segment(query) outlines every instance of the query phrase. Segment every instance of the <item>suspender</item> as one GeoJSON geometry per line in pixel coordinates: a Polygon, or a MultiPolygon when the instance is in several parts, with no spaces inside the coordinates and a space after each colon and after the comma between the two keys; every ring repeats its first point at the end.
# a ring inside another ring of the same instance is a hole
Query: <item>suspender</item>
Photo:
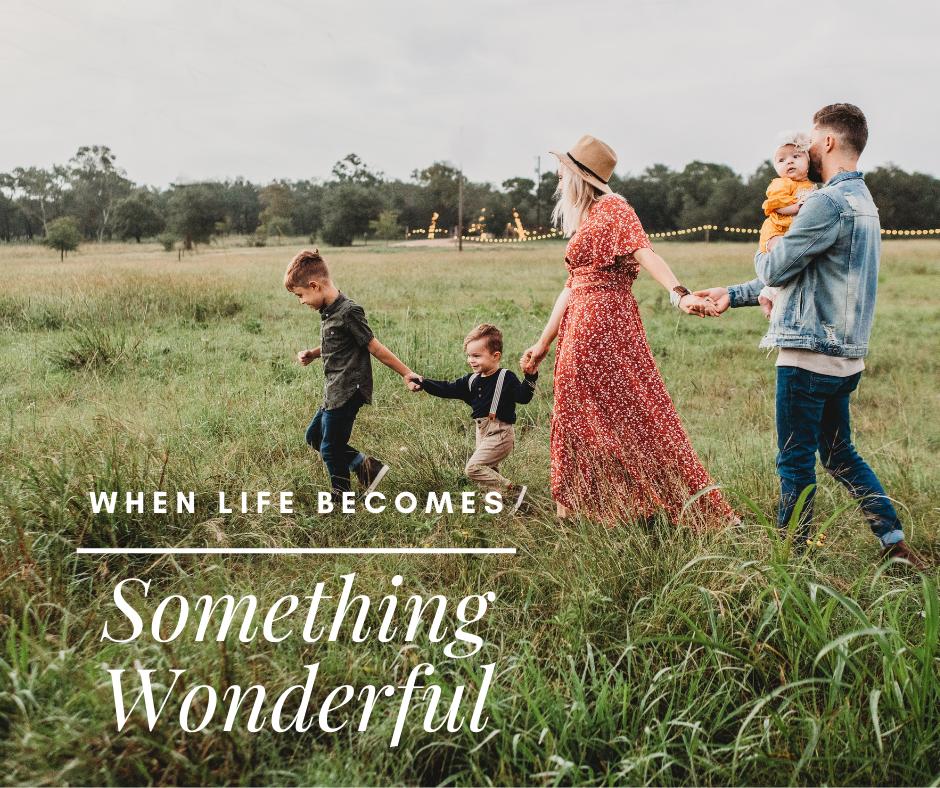
{"type": "MultiPolygon", "coordinates": [[[[494,393],[489,412],[488,419],[491,423],[496,417],[496,413],[499,403],[507,370],[505,369],[500,369],[494,393]]],[[[474,373],[469,380],[469,387],[472,393],[472,387],[474,383],[479,376],[479,373],[474,373]]]]}

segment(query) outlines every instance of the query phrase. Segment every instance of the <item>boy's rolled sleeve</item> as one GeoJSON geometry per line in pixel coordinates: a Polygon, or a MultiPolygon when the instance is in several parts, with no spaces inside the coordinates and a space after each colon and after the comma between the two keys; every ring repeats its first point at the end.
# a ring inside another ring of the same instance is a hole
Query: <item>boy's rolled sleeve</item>
{"type": "Polygon", "coordinates": [[[345,326],[356,343],[361,347],[365,347],[374,339],[374,335],[362,308],[357,305],[348,310],[344,318],[345,326]]]}

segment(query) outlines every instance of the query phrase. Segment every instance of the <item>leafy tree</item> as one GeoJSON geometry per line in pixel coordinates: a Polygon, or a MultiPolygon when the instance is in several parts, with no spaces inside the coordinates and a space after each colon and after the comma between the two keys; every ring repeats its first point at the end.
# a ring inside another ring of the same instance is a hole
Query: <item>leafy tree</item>
{"type": "Polygon", "coordinates": [[[541,228],[549,228],[552,223],[551,216],[556,202],[558,182],[557,170],[553,171],[550,171],[542,173],[541,180],[536,193],[537,202],[540,206],[539,215],[540,213],[541,228]]]}
{"type": "Polygon", "coordinates": [[[362,185],[353,181],[347,181],[329,187],[324,194],[323,207],[324,220],[323,235],[324,241],[330,246],[350,246],[355,236],[365,235],[369,228],[370,221],[378,217],[382,208],[381,198],[377,190],[362,185]]]}
{"type": "Polygon", "coordinates": [[[322,203],[324,191],[324,186],[312,179],[307,181],[298,181],[292,184],[291,188],[294,207],[293,220],[295,231],[303,235],[308,235],[313,239],[322,227],[322,203]]]}
{"type": "Polygon", "coordinates": [[[385,181],[384,173],[366,165],[362,161],[355,153],[351,153],[334,165],[332,172],[339,183],[354,183],[368,187],[375,187],[385,181]]]}
{"type": "Polygon", "coordinates": [[[69,251],[76,251],[84,238],[77,225],[76,219],[70,215],[50,221],[47,225],[46,237],[40,242],[44,245],[60,251],[60,260],[64,260],[64,254],[69,251]]]}
{"type": "MultiPolygon", "coordinates": [[[[422,171],[414,171],[412,177],[425,191],[426,216],[414,222],[411,226],[418,227],[428,227],[432,213],[439,213],[438,227],[451,227],[457,225],[457,213],[459,198],[459,170],[445,162],[436,162],[422,171]]],[[[482,199],[472,200],[470,192],[475,191],[473,187],[478,185],[465,182],[465,213],[468,206],[473,206],[472,210],[479,210],[482,206],[482,199]]],[[[488,185],[484,191],[490,191],[488,185]]],[[[468,224],[465,215],[465,225],[468,224]]]]}
{"type": "Polygon", "coordinates": [[[221,197],[225,214],[231,221],[233,232],[244,235],[252,234],[258,225],[261,206],[259,199],[259,188],[250,182],[240,177],[221,185],[221,197]]]}
{"type": "Polygon", "coordinates": [[[398,215],[398,223],[403,226],[412,230],[421,227],[428,227],[431,217],[435,211],[426,189],[417,183],[395,180],[385,185],[383,189],[389,209],[395,211],[398,215]]]}
{"type": "Polygon", "coordinates": [[[263,223],[268,223],[273,217],[283,217],[289,219],[293,216],[294,210],[293,196],[289,187],[282,183],[272,183],[261,190],[258,196],[259,201],[263,208],[258,219],[263,223]]]}
{"type": "Polygon", "coordinates": [[[123,240],[134,238],[140,244],[143,237],[150,237],[162,232],[166,225],[166,221],[158,198],[147,189],[140,189],[117,203],[114,210],[113,223],[115,233],[123,240]]]}
{"type": "Polygon", "coordinates": [[[16,227],[19,217],[19,208],[15,203],[12,196],[15,192],[15,179],[11,174],[0,173],[0,239],[6,242],[12,241],[15,236],[16,227]],[[9,196],[6,192],[10,192],[9,196]]]}
{"type": "Polygon", "coordinates": [[[86,235],[96,235],[99,242],[112,231],[113,212],[118,201],[130,193],[133,184],[126,177],[125,171],[114,164],[114,156],[108,146],[82,146],[71,160],[72,192],[75,206],[79,214],[79,222],[84,228],[86,235]]]}
{"type": "Polygon", "coordinates": [[[224,220],[224,203],[221,196],[222,184],[199,183],[177,186],[171,198],[171,208],[176,231],[184,238],[184,248],[191,249],[193,244],[208,243],[214,231],[216,222],[224,220]]]}
{"type": "Polygon", "coordinates": [[[644,170],[639,176],[620,177],[615,174],[609,179],[612,190],[624,196],[634,209],[647,232],[651,233],[672,231],[679,228],[678,221],[681,204],[681,195],[675,182],[677,174],[664,164],[656,164],[644,170]]]}
{"type": "Polygon", "coordinates": [[[404,233],[403,229],[397,223],[398,215],[396,211],[387,210],[381,212],[378,219],[369,222],[369,227],[372,231],[375,238],[382,240],[393,240],[403,237],[404,233]]]}
{"type": "Polygon", "coordinates": [[[908,173],[893,164],[889,164],[884,167],[879,167],[864,175],[865,181],[879,210],[882,227],[891,230],[935,229],[940,219],[940,180],[922,173],[908,173]]]}
{"type": "Polygon", "coordinates": [[[506,198],[506,208],[513,209],[517,211],[524,226],[530,228],[536,228],[535,191],[535,181],[527,178],[515,177],[504,181],[502,185],[506,198]]]}
{"type": "Polygon", "coordinates": [[[156,240],[162,245],[165,251],[169,252],[174,250],[176,242],[180,239],[175,234],[170,232],[165,232],[157,236],[156,240]]]}
{"type": "Polygon", "coordinates": [[[260,225],[259,231],[263,226],[266,230],[267,237],[275,237],[282,238],[294,235],[293,220],[288,216],[272,216],[265,225],[260,225]]]}
{"type": "Polygon", "coordinates": [[[45,232],[48,222],[58,215],[68,181],[68,169],[57,164],[51,172],[33,166],[28,169],[17,167],[12,174],[16,187],[21,192],[20,207],[24,212],[40,221],[45,232]]]}

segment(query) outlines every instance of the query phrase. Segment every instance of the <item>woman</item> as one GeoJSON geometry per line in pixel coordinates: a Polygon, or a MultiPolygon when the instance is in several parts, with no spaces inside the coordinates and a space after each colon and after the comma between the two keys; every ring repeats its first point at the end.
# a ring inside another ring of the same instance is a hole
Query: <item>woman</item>
{"type": "Polygon", "coordinates": [[[560,518],[572,510],[606,523],[649,516],[664,508],[673,522],[685,518],[695,527],[733,522],[734,514],[716,489],[702,495],[682,514],[690,498],[713,483],[695,455],[653,359],[631,288],[641,266],[671,293],[671,302],[688,314],[718,316],[718,310],[712,300],[696,297],[680,284],[666,263],[654,251],[632,207],[606,185],[618,160],[612,149],[597,139],[586,135],[567,153],[552,152],[559,158],[559,199],[552,218],[571,239],[565,252],[569,278],[537,343],[526,351],[520,363],[524,372],[534,373],[557,336],[559,341],[555,367],[551,446],[551,483],[560,518]]]}

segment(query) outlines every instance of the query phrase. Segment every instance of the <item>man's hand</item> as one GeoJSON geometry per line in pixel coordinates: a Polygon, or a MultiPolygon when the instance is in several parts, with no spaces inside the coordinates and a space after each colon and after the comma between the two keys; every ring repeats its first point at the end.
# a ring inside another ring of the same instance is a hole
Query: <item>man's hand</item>
{"type": "Polygon", "coordinates": [[[413,372],[409,372],[403,376],[406,387],[412,392],[416,392],[421,390],[420,382],[423,382],[423,377],[413,372]]]}
{"type": "Polygon", "coordinates": [[[693,315],[697,315],[703,318],[707,316],[719,316],[720,312],[712,299],[708,297],[700,297],[696,295],[684,295],[679,302],[679,308],[687,314],[693,315]]]}
{"type": "Polygon", "coordinates": [[[715,309],[719,315],[725,311],[730,307],[730,299],[727,288],[719,287],[716,287],[705,290],[697,291],[693,293],[694,296],[702,298],[710,298],[714,304],[715,309]]]}
{"type": "Polygon", "coordinates": [[[768,319],[770,318],[774,302],[764,296],[759,296],[758,300],[763,312],[768,319]]]}
{"type": "Polygon", "coordinates": [[[300,363],[304,366],[309,365],[314,360],[320,358],[321,354],[320,347],[312,350],[305,350],[298,352],[297,356],[300,363]]]}

